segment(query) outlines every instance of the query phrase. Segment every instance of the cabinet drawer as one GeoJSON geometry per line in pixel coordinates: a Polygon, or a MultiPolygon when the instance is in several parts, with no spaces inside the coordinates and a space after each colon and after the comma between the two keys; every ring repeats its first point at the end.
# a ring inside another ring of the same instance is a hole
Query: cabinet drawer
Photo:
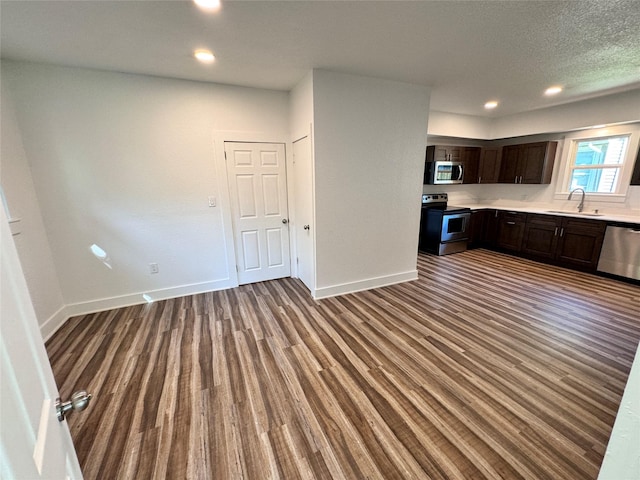
{"type": "Polygon", "coordinates": [[[505,222],[525,223],[527,219],[527,214],[523,212],[509,211],[501,211],[500,216],[501,220],[505,222]]]}
{"type": "Polygon", "coordinates": [[[573,231],[573,232],[598,235],[600,234],[604,235],[606,228],[606,222],[601,220],[584,219],[569,217],[565,217],[563,221],[562,225],[566,231],[573,231]]]}
{"type": "Polygon", "coordinates": [[[527,214],[527,224],[537,225],[551,227],[559,226],[562,222],[562,218],[557,216],[540,214],[527,214]]]}

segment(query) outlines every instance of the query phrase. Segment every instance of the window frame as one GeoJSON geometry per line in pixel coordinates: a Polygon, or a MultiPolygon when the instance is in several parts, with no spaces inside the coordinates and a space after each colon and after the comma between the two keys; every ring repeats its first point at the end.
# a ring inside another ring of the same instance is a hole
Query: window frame
{"type": "MultiPolygon", "coordinates": [[[[556,184],[555,200],[566,199],[570,192],[569,187],[575,165],[575,158],[579,142],[619,137],[627,137],[626,151],[619,166],[620,169],[615,189],[612,193],[594,192],[585,192],[591,202],[605,202],[620,203],[625,202],[627,196],[635,160],[635,153],[638,148],[640,137],[640,123],[636,123],[597,129],[589,129],[576,132],[565,137],[562,162],[563,169],[558,173],[562,173],[556,184]]],[[[602,169],[615,167],[615,165],[598,165],[590,168],[602,169]]]]}

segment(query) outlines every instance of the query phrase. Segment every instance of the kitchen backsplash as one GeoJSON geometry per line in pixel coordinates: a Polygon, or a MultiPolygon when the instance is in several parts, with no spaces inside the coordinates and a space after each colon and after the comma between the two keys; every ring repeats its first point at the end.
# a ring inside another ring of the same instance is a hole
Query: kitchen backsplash
{"type": "MultiPolygon", "coordinates": [[[[577,202],[573,200],[569,201],[565,198],[555,199],[555,188],[550,185],[526,185],[492,184],[481,185],[472,184],[468,185],[423,185],[423,193],[449,193],[449,204],[454,205],[458,204],[465,205],[473,204],[520,207],[548,207],[560,210],[569,210],[577,206],[577,202]]],[[[601,213],[629,216],[640,216],[640,186],[629,186],[624,203],[618,203],[597,201],[590,201],[588,195],[585,201],[585,211],[592,211],[597,208],[601,213]]]]}

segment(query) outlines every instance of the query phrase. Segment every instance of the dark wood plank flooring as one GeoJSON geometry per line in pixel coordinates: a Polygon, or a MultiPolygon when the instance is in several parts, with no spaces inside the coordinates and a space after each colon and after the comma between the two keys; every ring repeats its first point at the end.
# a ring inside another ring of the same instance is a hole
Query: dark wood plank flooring
{"type": "Polygon", "coordinates": [[[95,394],[89,410],[69,416],[69,423],[86,479],[364,479],[596,479],[640,335],[640,287],[482,250],[475,250],[445,257],[419,255],[419,281],[314,302],[298,280],[285,279],[77,317],[69,320],[46,345],[63,398],[82,387],[95,394]]]}

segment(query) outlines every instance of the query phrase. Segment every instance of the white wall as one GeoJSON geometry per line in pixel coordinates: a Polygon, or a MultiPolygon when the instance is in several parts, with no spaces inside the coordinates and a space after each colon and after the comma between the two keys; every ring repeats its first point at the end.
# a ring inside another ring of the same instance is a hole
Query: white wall
{"type": "Polygon", "coordinates": [[[3,61],[2,75],[15,104],[26,157],[30,165],[59,279],[64,302],[71,305],[69,313],[107,308],[140,301],[142,292],[158,298],[233,286],[229,251],[233,252],[228,212],[226,178],[220,145],[214,146],[213,137],[234,140],[251,138],[280,140],[288,138],[288,100],[287,93],[124,74],[3,61]],[[89,248],[95,242],[109,254],[110,269],[90,253],[89,248]],[[151,275],[148,269],[151,262],[159,263],[160,274],[151,275]],[[219,204],[214,208],[208,207],[208,196],[216,196],[219,204]]]}
{"type": "Polygon", "coordinates": [[[48,334],[47,329],[63,320],[63,312],[64,302],[47,237],[29,167],[27,163],[20,133],[17,126],[13,104],[6,90],[6,85],[2,81],[0,99],[1,103],[0,138],[0,182],[5,195],[11,217],[19,219],[12,230],[16,233],[13,238],[21,259],[22,267],[38,321],[44,335],[48,334]]]}
{"type": "Polygon", "coordinates": [[[497,118],[493,121],[491,129],[491,138],[501,138],[542,133],[557,132],[566,132],[604,124],[640,122],[640,88],[632,91],[610,95],[588,100],[497,118]]]}
{"type": "Polygon", "coordinates": [[[429,136],[450,136],[474,139],[491,139],[491,130],[493,119],[489,117],[482,117],[435,111],[429,111],[428,130],[429,136]]]}
{"type": "Polygon", "coordinates": [[[416,278],[416,257],[419,226],[420,196],[424,163],[429,99],[429,90],[424,87],[396,82],[319,70],[313,70],[315,163],[317,291],[318,297],[416,278]]]}
{"type": "Polygon", "coordinates": [[[289,95],[289,126],[291,133],[291,140],[294,141],[310,134],[313,122],[314,109],[313,102],[313,72],[310,71],[292,90],[289,95]]]}
{"type": "Polygon", "coordinates": [[[315,272],[315,211],[314,205],[315,195],[315,184],[313,176],[314,154],[313,142],[314,138],[313,119],[314,112],[313,99],[313,72],[309,71],[307,75],[289,92],[289,126],[291,133],[291,141],[294,142],[308,136],[309,140],[311,165],[309,169],[311,175],[305,175],[306,169],[295,171],[295,164],[292,171],[288,171],[288,179],[295,179],[290,190],[296,200],[301,199],[304,191],[311,192],[311,212],[303,212],[294,200],[290,205],[290,211],[292,215],[291,229],[294,239],[292,253],[292,257],[300,260],[292,263],[293,276],[299,277],[299,270],[300,262],[310,270],[310,274],[306,280],[313,296],[315,296],[315,287],[316,283],[315,272]],[[311,238],[311,249],[305,247],[304,239],[295,237],[300,233],[300,225],[304,216],[313,228],[309,231],[311,238]],[[312,258],[302,258],[307,254],[312,258]]]}
{"type": "Polygon", "coordinates": [[[603,124],[628,123],[640,121],[640,88],[632,91],[609,95],[592,99],[501,117],[480,117],[433,111],[429,113],[428,135],[491,140],[520,136],[567,132],[603,124]]]}

